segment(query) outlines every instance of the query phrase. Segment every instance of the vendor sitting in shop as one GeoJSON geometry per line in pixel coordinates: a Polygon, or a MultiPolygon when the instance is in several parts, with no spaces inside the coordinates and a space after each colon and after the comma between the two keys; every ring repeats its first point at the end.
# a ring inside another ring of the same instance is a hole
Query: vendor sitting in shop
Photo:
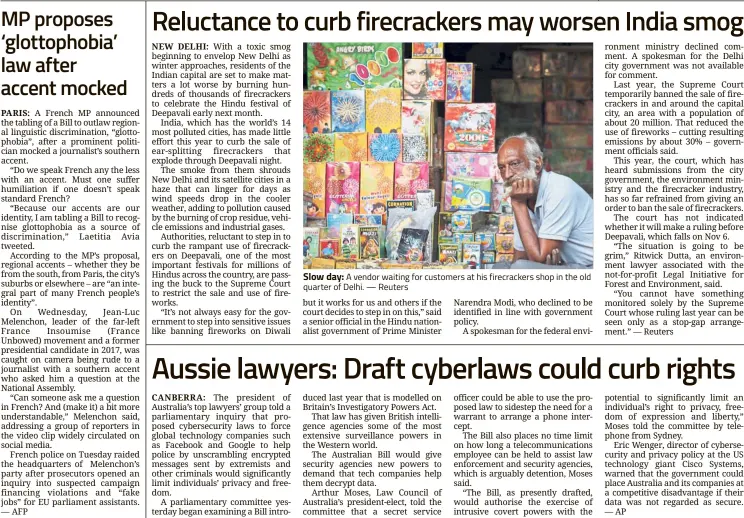
{"type": "Polygon", "coordinates": [[[578,184],[566,176],[543,170],[543,153],[534,137],[525,133],[505,139],[498,150],[498,168],[504,181],[505,195],[510,195],[516,224],[514,235],[514,261],[511,268],[591,268],[593,264],[593,200],[578,184]]]}

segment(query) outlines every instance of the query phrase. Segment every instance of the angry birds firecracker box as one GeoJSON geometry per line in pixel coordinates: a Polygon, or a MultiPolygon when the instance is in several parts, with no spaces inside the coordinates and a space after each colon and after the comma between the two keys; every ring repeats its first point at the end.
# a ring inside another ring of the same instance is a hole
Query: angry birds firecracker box
{"type": "Polygon", "coordinates": [[[303,94],[303,118],[304,132],[308,134],[315,133],[329,133],[332,131],[331,124],[331,104],[329,92],[315,91],[305,91],[303,94]]]}
{"type": "Polygon", "coordinates": [[[445,151],[454,152],[495,152],[496,115],[496,103],[469,103],[461,104],[447,103],[445,107],[445,126],[444,145],[445,151]]]}
{"type": "Polygon", "coordinates": [[[353,91],[334,91],[330,93],[331,105],[331,127],[333,132],[345,133],[360,132],[364,132],[366,127],[365,120],[366,103],[365,92],[361,90],[353,91]]]}
{"type": "Polygon", "coordinates": [[[360,166],[358,162],[332,162],[326,164],[326,209],[328,214],[336,214],[343,213],[354,214],[359,212],[359,192],[360,166]]]}
{"type": "Polygon", "coordinates": [[[379,88],[402,88],[402,43],[382,43],[361,42],[357,43],[307,43],[307,72],[308,86],[310,90],[355,90],[379,88]]]}
{"type": "Polygon", "coordinates": [[[325,190],[326,162],[316,162],[312,163],[303,163],[303,192],[308,200],[305,210],[308,217],[313,218],[322,218],[326,216],[325,207],[325,190]]]}

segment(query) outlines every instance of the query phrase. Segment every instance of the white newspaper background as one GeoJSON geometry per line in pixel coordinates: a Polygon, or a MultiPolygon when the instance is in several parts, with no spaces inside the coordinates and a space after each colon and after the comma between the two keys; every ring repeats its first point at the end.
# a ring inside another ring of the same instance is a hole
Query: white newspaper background
{"type": "MultiPolygon", "coordinates": [[[[741,21],[733,4],[604,4],[372,3],[363,7],[324,3],[3,2],[3,85],[40,85],[37,91],[4,90],[2,109],[2,477],[2,513],[20,516],[80,516],[103,510],[115,516],[384,515],[693,515],[709,510],[728,516],[739,515],[742,499],[741,385],[735,376],[740,356],[741,231],[714,229],[699,237],[615,237],[618,213],[648,204],[650,216],[693,215],[740,213],[741,193],[706,191],[701,200],[658,207],[633,197],[607,168],[619,166],[607,152],[611,121],[659,118],[607,106],[624,81],[612,63],[623,61],[618,45],[678,45],[688,69],[656,70],[658,78],[628,79],[631,91],[652,89],[636,82],[672,82],[685,92],[715,92],[710,101],[730,101],[725,116],[717,105],[689,120],[726,120],[734,132],[740,118],[741,21]],[[460,281],[432,281],[442,270],[396,270],[408,282],[386,282],[390,290],[347,290],[346,272],[302,271],[301,169],[303,47],[307,41],[418,41],[424,38],[447,42],[592,43],[594,51],[594,138],[595,264],[593,270],[462,270],[460,281]],[[193,105],[189,117],[157,113],[198,89],[236,92],[241,67],[209,77],[220,65],[243,60],[290,72],[273,90],[288,92],[276,108],[260,105],[257,119],[275,121],[263,146],[270,165],[290,169],[244,181],[232,166],[162,163],[162,158],[213,156],[217,137],[222,149],[242,149],[239,118],[216,115],[222,106],[193,105]],[[395,336],[386,324],[371,325],[378,333],[303,335],[303,307],[320,296],[328,300],[441,303],[437,334],[395,336]],[[688,289],[660,286],[663,296],[614,282],[649,279],[643,271],[657,270],[656,281],[680,273],[663,265],[668,257],[633,266],[623,247],[630,243],[688,240],[712,247],[700,270],[726,272],[719,285],[688,289]],[[530,317],[524,314],[495,315],[455,326],[454,300],[569,300],[591,314],[530,317]],[[214,225],[230,222],[219,215],[260,212],[235,206],[290,207],[249,239],[232,239],[239,231],[159,229],[177,212],[193,205],[214,225]],[[480,17],[481,30],[441,31],[356,30],[359,12],[375,16],[480,17]],[[620,30],[542,30],[539,19],[574,14],[587,17],[617,17],[620,30]],[[632,316],[606,301],[667,299],[679,314],[659,323],[656,314],[632,316]],[[225,268],[198,266],[181,242],[223,243],[225,268]],[[153,75],[158,56],[170,52],[188,56],[193,75],[167,79],[153,75]],[[85,39],[88,51],[57,51],[31,36],[85,39]],[[206,30],[215,20],[239,15],[257,31],[206,30]],[[327,24],[349,19],[349,30],[311,31],[302,28],[318,17],[327,24]],[[203,135],[187,134],[185,119],[215,119],[203,135]],[[254,55],[278,44],[280,57],[238,58],[238,44],[254,55]],[[276,258],[258,246],[263,241],[288,246],[288,258],[276,258]],[[274,192],[261,191],[261,177],[286,177],[274,192]],[[643,17],[648,30],[628,31],[626,16],[643,17]],[[296,17],[297,30],[278,30],[278,15],[296,17]],[[511,330],[511,334],[463,334],[464,328],[511,330]],[[205,19],[201,31],[178,31],[189,19],[205,19]],[[276,262],[277,268],[250,268],[261,260],[260,249],[276,262]],[[508,26],[487,31],[490,16],[508,17],[508,26]],[[718,44],[715,56],[686,46],[718,44]],[[306,273],[323,274],[324,280],[303,281],[306,273]],[[203,185],[183,181],[190,176],[208,179],[203,185]]],[[[689,133],[676,148],[683,177],[715,174],[727,188],[740,182],[738,136],[689,133]],[[702,165],[705,157],[724,157],[723,173],[702,165]]]]}

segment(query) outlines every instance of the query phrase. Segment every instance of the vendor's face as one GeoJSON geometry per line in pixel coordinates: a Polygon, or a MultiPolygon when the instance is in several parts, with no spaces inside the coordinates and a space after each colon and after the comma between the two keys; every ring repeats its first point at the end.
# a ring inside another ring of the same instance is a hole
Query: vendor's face
{"type": "MultiPolygon", "coordinates": [[[[530,167],[529,161],[526,155],[523,142],[518,139],[510,139],[505,142],[499,150],[497,160],[498,169],[501,176],[504,181],[508,181],[514,177],[520,176],[529,171],[530,167]]],[[[539,173],[541,166],[541,161],[538,159],[534,172],[539,173]]]]}
{"type": "Polygon", "coordinates": [[[427,74],[426,61],[421,59],[411,59],[406,62],[404,73],[404,85],[406,92],[412,95],[419,95],[427,79],[427,74]]]}

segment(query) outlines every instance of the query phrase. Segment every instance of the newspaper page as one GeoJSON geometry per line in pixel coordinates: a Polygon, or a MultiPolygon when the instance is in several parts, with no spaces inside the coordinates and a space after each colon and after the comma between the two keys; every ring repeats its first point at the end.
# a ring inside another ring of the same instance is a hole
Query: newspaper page
{"type": "Polygon", "coordinates": [[[744,147],[744,23],[740,2],[292,2],[58,1],[2,0],[0,143],[0,513],[33,518],[277,516],[504,516],[739,517],[744,507],[744,393],[741,382],[744,303],[744,147]]]}

